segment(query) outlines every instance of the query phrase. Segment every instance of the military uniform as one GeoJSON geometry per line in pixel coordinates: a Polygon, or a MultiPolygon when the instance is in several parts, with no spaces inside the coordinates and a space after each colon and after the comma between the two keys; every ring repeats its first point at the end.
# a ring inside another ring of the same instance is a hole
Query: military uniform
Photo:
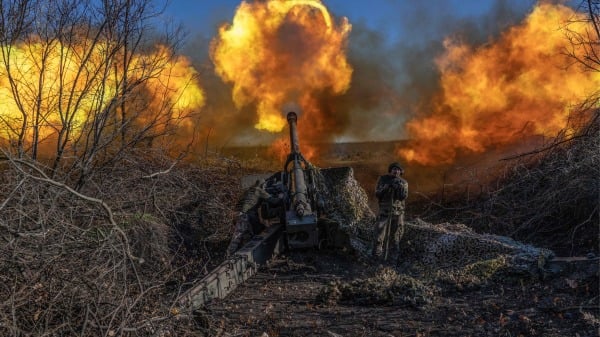
{"type": "Polygon", "coordinates": [[[246,190],[238,202],[237,207],[236,207],[239,211],[236,221],[233,235],[227,250],[227,254],[230,255],[237,251],[242,242],[247,241],[255,234],[261,230],[257,225],[259,224],[258,209],[262,201],[269,199],[270,194],[261,187],[263,183],[262,181],[258,180],[255,184],[246,190]]]}
{"type": "Polygon", "coordinates": [[[404,221],[405,203],[408,193],[408,184],[406,180],[391,173],[392,167],[397,167],[401,170],[403,169],[395,162],[389,169],[390,173],[379,177],[376,187],[375,194],[378,200],[379,211],[376,226],[374,232],[373,255],[379,258],[383,257],[386,249],[393,262],[397,260],[399,252],[399,243],[404,231],[404,221]]]}

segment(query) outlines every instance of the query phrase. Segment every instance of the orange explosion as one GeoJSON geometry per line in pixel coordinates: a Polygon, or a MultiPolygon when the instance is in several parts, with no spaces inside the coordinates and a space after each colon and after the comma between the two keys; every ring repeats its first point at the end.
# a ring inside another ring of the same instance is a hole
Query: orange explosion
{"type": "Polygon", "coordinates": [[[166,128],[185,125],[183,117],[204,106],[204,93],[197,83],[197,74],[187,59],[174,56],[166,47],[158,46],[152,54],[129,55],[131,62],[127,70],[121,58],[107,58],[110,42],[93,44],[88,40],[82,40],[80,44],[67,46],[57,42],[47,43],[33,37],[27,42],[5,48],[2,52],[7,60],[0,69],[0,139],[15,139],[22,126],[26,140],[32,140],[33,129],[37,129],[40,143],[47,142],[46,148],[51,148],[50,140],[62,129],[68,129],[72,139],[76,139],[85,127],[89,127],[97,116],[103,112],[113,110],[125,100],[127,112],[114,114],[115,118],[129,118],[128,122],[143,127],[152,123],[156,124],[155,134],[160,134],[166,128]],[[130,83],[143,83],[132,87],[124,97],[121,93],[125,71],[130,83]],[[12,77],[16,89],[14,93],[8,77],[12,77]],[[89,53],[89,58],[80,57],[89,53]],[[6,72],[9,64],[11,72],[6,72]]]}
{"type": "Polygon", "coordinates": [[[344,54],[346,42],[351,26],[344,17],[338,25],[333,21],[325,6],[318,0],[271,0],[262,2],[242,2],[238,8],[231,24],[225,24],[220,28],[218,36],[212,41],[211,54],[218,75],[225,81],[233,84],[233,100],[238,108],[252,104],[256,105],[257,117],[255,128],[272,132],[278,132],[284,129],[287,124],[282,107],[289,102],[297,102],[302,108],[303,112],[298,127],[303,138],[308,139],[325,129],[315,126],[314,121],[328,120],[313,97],[324,92],[335,95],[344,93],[350,85],[352,70],[344,54]]]}
{"type": "Polygon", "coordinates": [[[600,74],[596,72],[584,72],[572,66],[573,60],[564,54],[566,50],[580,51],[566,39],[565,24],[572,21],[567,28],[581,34],[590,29],[579,14],[562,5],[538,4],[523,23],[508,30],[496,41],[488,45],[474,48],[458,41],[447,39],[445,43],[446,51],[436,62],[441,74],[441,92],[434,100],[431,112],[409,121],[407,125],[411,140],[409,147],[398,149],[399,155],[410,161],[426,165],[453,163],[458,153],[465,152],[480,153],[494,147],[514,144],[525,137],[537,135],[552,136],[565,127],[572,105],[580,102],[600,87],[600,74]]]}

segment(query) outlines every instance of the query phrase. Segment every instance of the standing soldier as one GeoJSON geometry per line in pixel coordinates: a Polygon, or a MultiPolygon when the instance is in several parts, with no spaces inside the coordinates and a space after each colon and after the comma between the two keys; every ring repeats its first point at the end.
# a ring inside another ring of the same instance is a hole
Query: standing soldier
{"type": "Polygon", "coordinates": [[[388,166],[388,174],[379,177],[376,187],[375,194],[378,200],[379,211],[376,226],[374,231],[373,256],[380,258],[387,259],[389,252],[393,262],[397,262],[399,251],[399,243],[404,231],[404,218],[405,200],[408,194],[408,184],[406,180],[402,178],[404,171],[399,163],[395,162],[388,166]]]}
{"type": "Polygon", "coordinates": [[[258,223],[260,222],[258,213],[261,202],[269,199],[270,194],[263,189],[264,181],[260,179],[255,182],[255,184],[246,190],[240,199],[237,205],[239,212],[233,235],[227,250],[227,256],[232,255],[239,247],[243,241],[248,241],[258,228],[253,228],[254,223],[258,227],[258,223]]]}

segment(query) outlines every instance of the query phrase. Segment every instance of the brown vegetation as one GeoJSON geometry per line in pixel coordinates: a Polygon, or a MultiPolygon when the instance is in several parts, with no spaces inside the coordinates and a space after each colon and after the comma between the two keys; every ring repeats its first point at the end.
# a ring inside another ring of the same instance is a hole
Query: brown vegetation
{"type": "Polygon", "coordinates": [[[496,233],[555,250],[558,254],[566,256],[581,255],[592,252],[598,254],[599,236],[600,156],[600,109],[580,111],[572,120],[572,124],[553,140],[541,148],[520,155],[505,159],[505,165],[482,179],[489,181],[480,185],[478,193],[467,194],[466,186],[478,185],[472,176],[455,184],[456,188],[446,188],[443,196],[436,192],[425,203],[424,218],[433,221],[448,221],[464,223],[481,232],[496,233]]]}
{"type": "Polygon", "coordinates": [[[3,233],[0,248],[0,297],[4,299],[0,305],[0,334],[5,336],[50,335],[104,336],[127,335],[148,336],[172,323],[171,303],[187,282],[201,274],[220,258],[213,246],[228,240],[232,216],[231,203],[237,197],[240,173],[230,162],[217,162],[191,166],[181,164],[171,168],[172,161],[158,153],[129,153],[128,159],[117,166],[96,172],[94,181],[79,193],[63,184],[48,178],[31,162],[4,157],[2,172],[0,225],[3,233]]]}

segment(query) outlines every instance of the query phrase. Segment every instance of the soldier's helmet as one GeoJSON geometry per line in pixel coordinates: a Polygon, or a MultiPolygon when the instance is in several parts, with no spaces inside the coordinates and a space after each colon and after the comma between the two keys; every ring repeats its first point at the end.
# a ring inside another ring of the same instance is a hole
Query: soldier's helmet
{"type": "Polygon", "coordinates": [[[398,168],[401,172],[402,175],[404,172],[404,171],[401,165],[397,162],[392,162],[388,167],[388,173],[392,173],[391,172],[393,168],[398,168]]]}

